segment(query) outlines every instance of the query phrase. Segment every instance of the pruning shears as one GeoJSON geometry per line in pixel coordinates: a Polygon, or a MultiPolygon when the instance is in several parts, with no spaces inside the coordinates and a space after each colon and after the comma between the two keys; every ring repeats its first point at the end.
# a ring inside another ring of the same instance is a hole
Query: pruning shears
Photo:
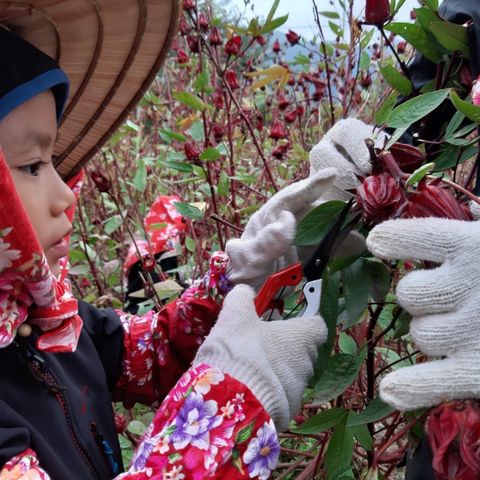
{"type": "Polygon", "coordinates": [[[350,200],[339,213],[333,225],[323,238],[314,253],[305,264],[297,262],[269,276],[264,283],[255,299],[256,312],[260,317],[268,310],[275,308],[283,309],[283,301],[274,298],[278,291],[287,286],[295,286],[299,284],[303,277],[307,278],[302,290],[307,305],[298,316],[313,316],[317,315],[320,307],[322,276],[335,247],[341,243],[351,231],[358,218],[354,218],[345,224],[346,219],[354,200],[350,200]]]}

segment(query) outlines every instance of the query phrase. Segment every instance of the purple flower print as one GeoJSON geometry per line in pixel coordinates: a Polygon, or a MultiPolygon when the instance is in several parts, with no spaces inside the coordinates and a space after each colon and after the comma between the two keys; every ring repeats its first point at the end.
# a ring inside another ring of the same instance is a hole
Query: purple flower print
{"type": "Polygon", "coordinates": [[[276,466],[278,461],[280,449],[276,431],[273,423],[270,419],[270,422],[265,422],[264,426],[257,431],[257,436],[250,441],[246,450],[243,456],[244,463],[248,466],[249,476],[251,478],[257,477],[261,480],[267,480],[270,476],[271,472],[276,466]]]}
{"type": "Polygon", "coordinates": [[[171,439],[176,449],[181,449],[190,444],[200,449],[205,450],[209,449],[210,439],[209,431],[218,426],[222,421],[222,416],[216,416],[218,408],[217,404],[214,400],[204,401],[203,395],[192,392],[186,399],[184,404],[180,410],[175,422],[176,429],[172,434],[171,439]]]}

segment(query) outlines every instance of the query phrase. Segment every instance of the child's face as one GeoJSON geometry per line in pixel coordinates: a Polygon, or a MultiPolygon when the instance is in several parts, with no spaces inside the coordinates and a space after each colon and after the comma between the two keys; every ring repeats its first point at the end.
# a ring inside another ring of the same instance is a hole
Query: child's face
{"type": "Polygon", "coordinates": [[[53,148],[57,132],[57,123],[54,98],[52,92],[48,91],[40,94],[19,106],[0,121],[0,144],[12,174],[18,192],[45,254],[52,273],[57,277],[60,271],[58,261],[68,253],[68,245],[62,240],[71,229],[71,225],[65,213],[66,209],[74,203],[74,195],[58,175],[52,163],[53,148]]]}

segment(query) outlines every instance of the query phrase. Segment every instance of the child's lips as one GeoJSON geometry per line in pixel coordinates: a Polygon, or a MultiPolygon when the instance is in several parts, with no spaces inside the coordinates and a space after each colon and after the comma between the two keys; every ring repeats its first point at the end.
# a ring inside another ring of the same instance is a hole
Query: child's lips
{"type": "Polygon", "coordinates": [[[51,251],[59,258],[64,257],[68,255],[69,247],[68,243],[66,239],[67,238],[62,238],[62,239],[55,243],[50,246],[49,249],[51,251]]]}

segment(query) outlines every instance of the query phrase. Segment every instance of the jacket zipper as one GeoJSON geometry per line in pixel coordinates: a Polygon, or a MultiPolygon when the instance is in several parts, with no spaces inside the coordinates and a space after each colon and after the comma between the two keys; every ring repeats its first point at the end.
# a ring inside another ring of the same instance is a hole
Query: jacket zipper
{"type": "Polygon", "coordinates": [[[94,465],[83,448],[80,444],[73,428],[73,426],[70,411],[66,397],[63,392],[64,388],[60,386],[54,376],[48,371],[44,360],[36,354],[29,352],[29,360],[36,373],[45,380],[47,384],[51,387],[51,391],[55,396],[61,407],[64,413],[69,431],[74,447],[77,449],[92,475],[92,478],[96,480],[101,480],[94,465]]]}

